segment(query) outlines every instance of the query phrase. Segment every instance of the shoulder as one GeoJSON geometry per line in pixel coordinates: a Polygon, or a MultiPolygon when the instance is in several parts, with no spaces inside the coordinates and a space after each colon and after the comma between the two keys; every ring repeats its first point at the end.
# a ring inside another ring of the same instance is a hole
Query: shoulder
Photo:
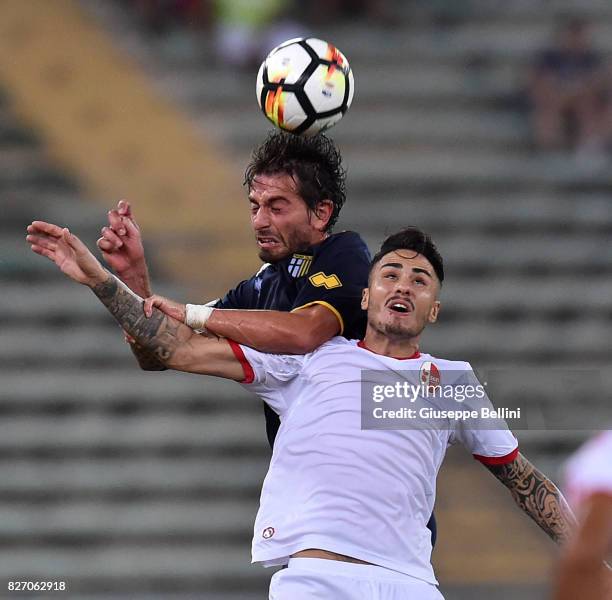
{"type": "Polygon", "coordinates": [[[334,336],[313,351],[315,352],[322,349],[332,350],[339,349],[345,350],[350,347],[356,347],[357,340],[349,340],[341,336],[334,336]]]}
{"type": "Polygon", "coordinates": [[[327,274],[330,269],[342,277],[342,275],[359,280],[360,284],[366,279],[371,259],[369,251],[361,236],[353,232],[343,232],[330,236],[313,249],[313,267],[312,272],[323,271],[327,274]]]}
{"type": "Polygon", "coordinates": [[[365,255],[370,259],[370,253],[366,243],[358,233],[351,231],[345,231],[333,234],[332,234],[321,243],[318,248],[318,253],[329,252],[342,252],[349,251],[365,255]]]}
{"type": "Polygon", "coordinates": [[[357,340],[348,340],[341,336],[335,336],[314,349],[309,355],[313,356],[318,355],[339,353],[345,353],[352,348],[356,348],[357,340]]]}

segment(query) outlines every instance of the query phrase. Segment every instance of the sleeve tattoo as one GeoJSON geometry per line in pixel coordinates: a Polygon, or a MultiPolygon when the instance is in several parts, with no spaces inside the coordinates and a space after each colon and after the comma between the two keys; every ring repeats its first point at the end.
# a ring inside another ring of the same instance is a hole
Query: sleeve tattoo
{"type": "Polygon", "coordinates": [[[553,482],[531,464],[521,453],[513,462],[503,465],[487,465],[488,469],[509,489],[517,505],[531,518],[556,542],[560,544],[564,543],[568,538],[575,525],[575,519],[572,512],[562,494],[553,482]]]}
{"type": "Polygon", "coordinates": [[[136,341],[134,341],[129,343],[131,351],[137,360],[141,369],[148,371],[162,371],[168,369],[155,355],[148,351],[136,341]]]}
{"type": "Polygon", "coordinates": [[[126,332],[137,340],[138,347],[148,356],[149,360],[154,359],[163,365],[171,358],[177,347],[189,338],[193,333],[190,328],[173,319],[155,308],[150,318],[146,317],[143,310],[143,300],[115,277],[109,274],[108,278],[102,283],[95,285],[92,290],[126,332]]]}

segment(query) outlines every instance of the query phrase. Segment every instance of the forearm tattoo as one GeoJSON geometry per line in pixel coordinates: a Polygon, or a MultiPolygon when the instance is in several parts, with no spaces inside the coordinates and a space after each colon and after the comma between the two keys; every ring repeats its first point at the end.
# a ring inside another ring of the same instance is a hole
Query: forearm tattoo
{"type": "Polygon", "coordinates": [[[575,524],[575,519],[570,508],[559,490],[554,483],[538,470],[523,456],[519,454],[516,460],[505,465],[487,465],[488,469],[509,489],[516,503],[526,513],[555,541],[560,544],[566,541],[575,524]]]}
{"type": "Polygon", "coordinates": [[[146,351],[148,355],[163,364],[169,360],[181,341],[178,337],[187,338],[190,334],[190,329],[156,309],[154,309],[151,317],[147,318],[144,314],[142,300],[114,276],[110,275],[105,282],[93,286],[92,290],[126,332],[137,340],[139,347],[146,351]],[[181,333],[182,329],[187,330],[181,333]]]}
{"type": "Polygon", "coordinates": [[[141,369],[149,371],[159,371],[166,370],[166,366],[153,354],[136,341],[130,343],[130,349],[136,358],[141,369]]]}

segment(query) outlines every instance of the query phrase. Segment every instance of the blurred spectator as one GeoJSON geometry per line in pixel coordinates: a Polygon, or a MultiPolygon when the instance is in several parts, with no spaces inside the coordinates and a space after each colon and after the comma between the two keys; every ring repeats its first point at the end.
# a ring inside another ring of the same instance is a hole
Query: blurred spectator
{"type": "Polygon", "coordinates": [[[133,8],[149,33],[156,34],[164,34],[174,27],[183,28],[187,27],[204,28],[210,24],[212,16],[212,0],[136,0],[131,7],[129,1],[125,3],[128,8],[133,8]]]}
{"type": "Polygon", "coordinates": [[[262,60],[272,48],[288,39],[304,35],[304,29],[293,17],[294,3],[290,0],[216,0],[217,28],[217,44],[216,48],[218,56],[224,63],[241,68],[257,68],[262,60]]]}
{"type": "Polygon", "coordinates": [[[608,100],[606,92],[604,63],[601,54],[592,47],[587,23],[579,18],[565,19],[559,29],[555,44],[541,52],[534,65],[529,90],[532,109],[535,142],[539,149],[550,151],[554,150],[571,149],[582,151],[601,151],[608,140],[608,100]]]}
{"type": "Polygon", "coordinates": [[[315,23],[327,23],[333,19],[344,19],[365,18],[370,21],[385,22],[392,20],[392,12],[389,0],[310,0],[310,2],[304,3],[302,10],[308,20],[315,23]]]}

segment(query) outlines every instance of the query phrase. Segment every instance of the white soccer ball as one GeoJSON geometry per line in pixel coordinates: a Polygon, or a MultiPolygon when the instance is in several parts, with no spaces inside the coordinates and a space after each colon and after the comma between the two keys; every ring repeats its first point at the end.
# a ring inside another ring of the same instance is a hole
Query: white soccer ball
{"type": "Polygon", "coordinates": [[[314,38],[296,38],[283,43],[272,50],[261,65],[257,77],[256,92],[259,105],[263,113],[275,126],[298,135],[313,135],[329,128],[339,121],[351,105],[354,93],[354,78],[346,57],[334,46],[322,40],[314,38]]]}

